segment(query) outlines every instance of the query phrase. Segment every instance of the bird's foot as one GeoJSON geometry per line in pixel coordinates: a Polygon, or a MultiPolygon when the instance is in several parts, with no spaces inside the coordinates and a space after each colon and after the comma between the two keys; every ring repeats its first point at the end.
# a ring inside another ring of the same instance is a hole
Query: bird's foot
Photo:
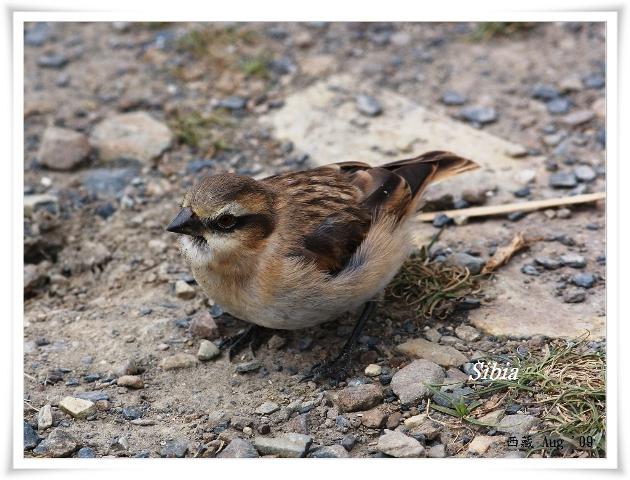
{"type": "Polygon", "coordinates": [[[256,358],[256,352],[266,336],[265,333],[266,329],[257,325],[252,324],[232,337],[228,339],[224,346],[228,353],[229,360],[232,361],[234,357],[246,348],[248,348],[253,358],[256,358]]]}
{"type": "Polygon", "coordinates": [[[336,385],[347,378],[352,373],[352,356],[354,352],[354,348],[344,348],[338,357],[333,360],[326,361],[313,365],[305,375],[301,378],[300,382],[313,381],[327,381],[333,385],[336,385]]]}

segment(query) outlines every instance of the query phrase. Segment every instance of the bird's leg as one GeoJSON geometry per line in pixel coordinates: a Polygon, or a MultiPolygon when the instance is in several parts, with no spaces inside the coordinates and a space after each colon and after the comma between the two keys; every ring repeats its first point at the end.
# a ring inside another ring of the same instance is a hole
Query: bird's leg
{"type": "Polygon", "coordinates": [[[246,347],[249,347],[251,353],[255,358],[255,352],[262,343],[266,335],[268,329],[254,324],[251,324],[242,332],[228,339],[225,346],[228,352],[228,357],[231,362],[233,358],[236,355],[246,347]]]}
{"type": "Polygon", "coordinates": [[[334,360],[314,365],[301,381],[314,379],[327,378],[336,381],[340,381],[344,379],[350,369],[352,355],[353,355],[357,341],[362,331],[367,323],[375,314],[377,302],[372,299],[365,304],[362,312],[349,337],[340,352],[334,360]]]}

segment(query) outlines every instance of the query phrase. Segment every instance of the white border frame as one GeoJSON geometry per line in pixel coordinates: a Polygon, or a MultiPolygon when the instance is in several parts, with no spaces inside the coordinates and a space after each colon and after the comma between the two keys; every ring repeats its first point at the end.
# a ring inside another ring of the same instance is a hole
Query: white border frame
{"type": "MultiPolygon", "coordinates": [[[[416,460],[415,467],[442,469],[454,461],[463,472],[478,469],[488,470],[523,469],[611,469],[618,467],[618,393],[619,365],[618,348],[619,318],[619,220],[618,201],[619,197],[618,112],[618,48],[617,12],[594,11],[590,12],[482,12],[422,13],[420,17],[402,19],[400,13],[388,12],[342,10],[338,15],[323,14],[326,20],[341,21],[423,21],[598,21],[607,23],[606,73],[607,137],[606,149],[607,169],[606,191],[608,199],[606,212],[607,228],[607,327],[607,459],[443,459],[439,460],[425,459],[416,460]]],[[[80,469],[127,468],[136,469],[157,468],[179,472],[183,462],[207,468],[209,459],[187,459],[176,462],[168,459],[98,459],[94,460],[29,458],[23,458],[23,285],[23,167],[24,104],[23,86],[23,22],[36,21],[201,21],[190,14],[179,13],[107,12],[35,12],[13,12],[13,201],[13,282],[12,286],[13,314],[13,469],[80,469]]],[[[225,14],[230,5],[211,17],[206,14],[202,21],[238,20],[243,21],[280,21],[277,9],[255,9],[254,13],[232,7],[232,13],[225,14]]],[[[400,464],[391,465],[392,460],[364,459],[370,473],[392,474],[391,467],[399,468],[400,464]]],[[[311,472],[300,472],[308,477],[314,470],[319,476],[330,467],[330,474],[338,474],[338,462],[324,462],[311,472]]],[[[289,16],[283,15],[281,21],[301,21],[306,15],[296,15],[289,12],[289,16]]],[[[256,470],[267,467],[269,461],[261,460],[252,465],[256,470]]],[[[235,468],[234,463],[227,461],[225,468],[235,468]]],[[[211,466],[216,471],[220,466],[214,461],[211,466]]],[[[279,465],[272,461],[275,474],[279,465]]],[[[353,469],[359,465],[353,461],[353,469]]]]}

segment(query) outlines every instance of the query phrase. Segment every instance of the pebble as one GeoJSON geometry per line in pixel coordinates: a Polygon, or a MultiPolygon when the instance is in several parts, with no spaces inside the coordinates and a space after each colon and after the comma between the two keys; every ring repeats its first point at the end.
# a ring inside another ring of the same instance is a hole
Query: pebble
{"type": "Polygon", "coordinates": [[[220,349],[212,342],[208,340],[202,340],[199,347],[197,354],[197,358],[202,361],[208,361],[213,359],[220,355],[220,349]]]}
{"type": "Polygon", "coordinates": [[[482,269],[485,264],[485,259],[471,255],[461,252],[455,252],[447,257],[446,262],[448,265],[452,265],[457,266],[463,268],[467,268],[472,275],[476,275],[480,273],[482,269]]]}
{"type": "Polygon", "coordinates": [[[314,458],[349,458],[347,451],[342,445],[336,444],[329,446],[323,446],[318,448],[309,454],[309,457],[314,458]]]}
{"type": "Polygon", "coordinates": [[[447,345],[442,345],[431,342],[422,338],[415,338],[397,346],[396,350],[411,357],[428,360],[444,367],[459,366],[469,361],[468,358],[454,347],[447,345]]]}
{"type": "Polygon", "coordinates": [[[591,182],[596,179],[597,175],[594,169],[588,165],[579,165],[574,169],[574,173],[578,181],[585,182],[591,182]]]}
{"type": "Polygon", "coordinates": [[[100,159],[104,161],[111,161],[121,159],[149,162],[160,156],[165,150],[171,146],[173,139],[173,134],[166,125],[156,120],[146,112],[142,111],[124,113],[111,116],[102,121],[95,126],[90,137],[90,143],[97,151],[100,159]]]}
{"type": "Polygon", "coordinates": [[[366,367],[364,372],[366,376],[372,377],[379,376],[382,372],[382,368],[380,365],[376,364],[371,364],[366,367]]]}
{"type": "Polygon", "coordinates": [[[517,414],[515,415],[508,415],[502,418],[497,426],[497,430],[500,432],[515,434],[526,434],[535,426],[539,423],[539,419],[532,415],[517,414]]]}
{"type": "Polygon", "coordinates": [[[453,219],[447,215],[445,214],[438,214],[434,219],[432,223],[433,226],[437,228],[441,228],[445,226],[453,223],[453,219]]]}
{"type": "Polygon", "coordinates": [[[183,280],[177,280],[175,283],[175,293],[178,298],[185,300],[189,300],[195,297],[195,289],[183,280]]]}
{"type": "Polygon", "coordinates": [[[512,222],[516,222],[520,220],[526,216],[526,212],[520,211],[516,211],[518,212],[513,212],[507,215],[507,219],[512,222]]]}
{"type": "Polygon", "coordinates": [[[412,39],[410,33],[402,31],[398,31],[393,33],[390,38],[391,43],[397,46],[405,46],[409,45],[412,39]]]}
{"type": "Polygon", "coordinates": [[[526,264],[521,267],[521,272],[526,275],[535,276],[539,276],[540,274],[539,270],[533,265],[531,264],[526,264]]]}
{"type": "Polygon", "coordinates": [[[481,124],[486,124],[495,122],[497,120],[498,116],[496,109],[489,107],[473,106],[465,107],[459,111],[459,116],[462,118],[472,123],[481,124]]]}
{"type": "Polygon", "coordinates": [[[379,451],[387,455],[398,458],[416,458],[425,456],[425,450],[422,444],[413,438],[406,435],[401,432],[397,431],[386,430],[384,434],[378,439],[377,448],[379,451]]]}
{"type": "Polygon", "coordinates": [[[549,185],[554,188],[574,188],[577,184],[577,180],[576,175],[572,172],[566,171],[562,171],[553,173],[549,178],[549,185]]]}
{"type": "Polygon", "coordinates": [[[102,391],[89,391],[85,392],[81,392],[76,394],[77,397],[81,399],[91,401],[95,403],[99,401],[105,400],[109,400],[109,395],[102,391]]]}
{"type": "Polygon", "coordinates": [[[78,398],[68,396],[64,398],[59,402],[58,406],[61,410],[75,418],[82,419],[86,418],[96,413],[96,406],[94,402],[78,398]]]}
{"type": "Polygon", "coordinates": [[[550,270],[554,270],[559,268],[562,266],[562,262],[558,260],[555,260],[549,257],[536,257],[535,262],[539,265],[543,266],[545,269],[550,270]]]}
{"type": "Polygon", "coordinates": [[[444,371],[436,364],[426,360],[415,360],[396,372],[392,378],[391,385],[394,394],[399,397],[401,403],[410,405],[416,403],[425,397],[429,395],[430,391],[426,385],[429,384],[433,385],[442,383],[445,377],[444,371]]]}
{"type": "Polygon", "coordinates": [[[441,428],[439,424],[430,419],[426,413],[413,416],[405,420],[404,423],[405,429],[412,435],[422,435],[427,440],[433,440],[439,436],[441,428]]]}
{"type": "Polygon", "coordinates": [[[96,458],[96,453],[92,448],[88,447],[82,447],[78,452],[77,454],[78,458],[96,458]]]}
{"type": "Polygon", "coordinates": [[[255,413],[262,415],[269,415],[281,409],[279,405],[275,403],[270,401],[267,401],[262,404],[256,408],[255,413]]]}
{"type": "Polygon", "coordinates": [[[50,404],[46,404],[39,410],[37,418],[37,428],[41,431],[45,430],[53,425],[52,409],[50,404]]]}
{"type": "Polygon", "coordinates": [[[354,447],[356,443],[356,438],[355,436],[351,434],[346,434],[341,440],[341,444],[343,448],[347,451],[351,451],[354,447]]]}
{"type": "Polygon", "coordinates": [[[586,267],[586,259],[582,256],[575,253],[571,252],[566,254],[565,254],[560,257],[560,261],[563,265],[578,269],[586,267]]]}
{"type": "Polygon", "coordinates": [[[259,457],[258,453],[254,447],[249,441],[239,438],[234,438],[218,455],[217,453],[217,458],[255,458],[259,457]]]}
{"type": "Polygon", "coordinates": [[[387,418],[387,414],[381,408],[377,407],[364,412],[361,418],[361,424],[368,428],[373,428],[377,429],[382,427],[385,423],[387,418]]]}
{"type": "Polygon", "coordinates": [[[58,458],[71,456],[76,451],[78,446],[77,441],[66,429],[58,427],[50,432],[49,436],[41,442],[39,444],[33,451],[35,455],[40,456],[58,458]]]}
{"type": "Polygon", "coordinates": [[[561,219],[565,219],[570,218],[572,214],[571,210],[567,209],[569,208],[562,208],[558,209],[556,213],[557,213],[557,217],[561,219]]]}
{"type": "Polygon", "coordinates": [[[588,110],[577,110],[566,115],[560,119],[561,123],[571,127],[577,126],[588,122],[593,119],[595,115],[592,111],[588,110]]]}
{"type": "Polygon", "coordinates": [[[468,445],[468,452],[473,454],[482,455],[489,449],[491,445],[502,439],[503,438],[495,436],[491,436],[477,435],[468,445]]]}
{"type": "Polygon", "coordinates": [[[586,297],[585,293],[579,289],[573,288],[569,288],[564,291],[563,296],[563,301],[566,303],[581,303],[585,301],[586,297]]]}
{"type": "Polygon", "coordinates": [[[281,349],[286,345],[287,341],[285,337],[275,334],[268,340],[267,345],[267,347],[272,350],[279,350],[281,349]]]}
{"type": "Polygon", "coordinates": [[[446,105],[453,106],[457,106],[462,105],[467,102],[467,97],[457,92],[452,90],[448,90],[443,93],[441,97],[441,101],[446,105]]]}
{"type": "Polygon", "coordinates": [[[424,331],[424,336],[430,341],[436,343],[438,343],[442,335],[441,335],[439,331],[434,328],[430,328],[424,331]]]}
{"type": "Polygon", "coordinates": [[[262,364],[259,360],[251,360],[251,361],[240,363],[236,365],[235,370],[238,373],[248,373],[256,371],[261,368],[262,364]]]}
{"type": "Polygon", "coordinates": [[[37,63],[39,67],[46,68],[59,69],[65,67],[69,62],[69,58],[62,54],[53,53],[49,53],[43,55],[38,58],[37,63]]]}
{"type": "Polygon", "coordinates": [[[49,39],[51,35],[52,30],[50,24],[46,22],[39,22],[32,24],[32,26],[25,28],[24,41],[25,45],[34,46],[41,46],[45,44],[49,39]]]}
{"type": "Polygon", "coordinates": [[[117,381],[117,385],[123,387],[134,389],[143,389],[145,385],[144,384],[143,380],[140,376],[132,375],[124,375],[119,377],[117,381]]]}
{"type": "Polygon", "coordinates": [[[195,366],[197,362],[197,360],[193,355],[185,353],[178,353],[164,358],[161,362],[161,367],[165,370],[171,370],[185,368],[189,368],[195,366]]]}
{"type": "Polygon", "coordinates": [[[528,151],[527,148],[517,144],[513,144],[509,146],[508,146],[505,151],[504,153],[507,155],[512,158],[522,158],[528,155],[528,151]]]}
{"type": "Polygon", "coordinates": [[[359,112],[364,115],[371,117],[374,117],[379,115],[384,111],[379,101],[375,98],[371,96],[364,94],[359,94],[356,98],[356,106],[359,112]]]}
{"type": "Polygon", "coordinates": [[[123,407],[122,412],[123,417],[128,420],[135,420],[143,416],[143,414],[144,414],[142,410],[138,408],[130,406],[126,407],[123,407]]]}
{"type": "Polygon", "coordinates": [[[574,275],[570,279],[571,283],[579,287],[587,288],[587,289],[591,288],[595,285],[596,281],[595,276],[591,273],[579,273],[574,275]]]}
{"type": "Polygon", "coordinates": [[[164,458],[183,458],[188,450],[188,443],[183,440],[176,439],[172,440],[168,440],[162,448],[160,452],[160,456],[164,458]]]}
{"type": "Polygon", "coordinates": [[[227,109],[232,111],[236,111],[241,110],[245,108],[248,100],[240,96],[231,96],[218,101],[218,107],[227,109]]]}
{"type": "Polygon", "coordinates": [[[255,437],[254,445],[260,454],[267,455],[276,455],[283,458],[300,458],[305,456],[312,442],[312,438],[310,436],[298,433],[286,433],[281,436],[273,438],[263,437],[255,437]]]}
{"type": "Polygon", "coordinates": [[[47,128],[44,132],[37,157],[40,164],[50,169],[64,171],[73,170],[78,166],[87,158],[90,153],[91,149],[86,136],[73,130],[51,126],[47,128]]]}
{"type": "Polygon", "coordinates": [[[466,325],[459,325],[455,330],[456,335],[461,339],[468,342],[473,342],[477,340],[481,337],[481,333],[473,327],[466,325]]]}
{"type": "Polygon", "coordinates": [[[351,412],[369,409],[379,404],[383,401],[383,392],[381,386],[374,384],[363,384],[345,388],[338,393],[338,403],[342,412],[351,412]]]}
{"type": "Polygon", "coordinates": [[[547,84],[541,84],[539,83],[534,85],[532,89],[531,96],[532,98],[544,101],[548,101],[552,100],[560,96],[558,89],[557,90],[555,86],[547,84]]]}
{"type": "Polygon", "coordinates": [[[571,107],[571,101],[563,97],[559,97],[552,100],[547,103],[547,109],[549,113],[554,115],[567,113],[571,107]]]}
{"type": "Polygon", "coordinates": [[[192,319],[190,325],[190,331],[195,337],[207,339],[211,340],[219,337],[219,329],[213,317],[209,312],[204,310],[205,311],[198,312],[192,319]]]}
{"type": "Polygon", "coordinates": [[[50,194],[33,194],[24,196],[24,217],[31,217],[33,213],[39,210],[44,209],[52,213],[59,212],[58,200],[57,196],[50,194]]]}
{"type": "Polygon", "coordinates": [[[602,89],[605,85],[605,78],[603,74],[597,72],[593,72],[586,75],[582,78],[582,82],[585,87],[591,89],[602,89]]]}
{"type": "Polygon", "coordinates": [[[38,444],[40,442],[40,438],[37,433],[29,423],[23,421],[23,446],[24,450],[31,450],[35,448],[38,444]]]}
{"type": "Polygon", "coordinates": [[[446,450],[444,445],[442,444],[437,444],[432,446],[427,449],[426,456],[429,458],[445,458],[446,456],[446,450]]]}

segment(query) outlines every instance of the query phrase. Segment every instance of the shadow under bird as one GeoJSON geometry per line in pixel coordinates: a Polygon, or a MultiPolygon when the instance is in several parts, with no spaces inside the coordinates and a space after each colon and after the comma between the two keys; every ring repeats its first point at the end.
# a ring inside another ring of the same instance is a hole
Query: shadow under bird
{"type": "MultiPolygon", "coordinates": [[[[415,158],[397,161],[376,167],[360,162],[335,163],[308,170],[275,175],[259,180],[235,174],[220,174],[203,178],[185,194],[181,210],[166,229],[181,235],[181,251],[197,282],[207,295],[233,316],[255,325],[275,329],[297,330],[326,322],[364,306],[358,322],[340,354],[333,360],[315,367],[308,376],[335,377],[347,367],[355,343],[362,329],[375,310],[375,298],[393,278],[409,255],[413,246],[411,235],[411,221],[418,208],[421,195],[429,184],[479,167],[472,161],[446,151],[432,151],[415,158]]],[[[254,329],[250,328],[233,346],[251,340],[254,329]]]]}

